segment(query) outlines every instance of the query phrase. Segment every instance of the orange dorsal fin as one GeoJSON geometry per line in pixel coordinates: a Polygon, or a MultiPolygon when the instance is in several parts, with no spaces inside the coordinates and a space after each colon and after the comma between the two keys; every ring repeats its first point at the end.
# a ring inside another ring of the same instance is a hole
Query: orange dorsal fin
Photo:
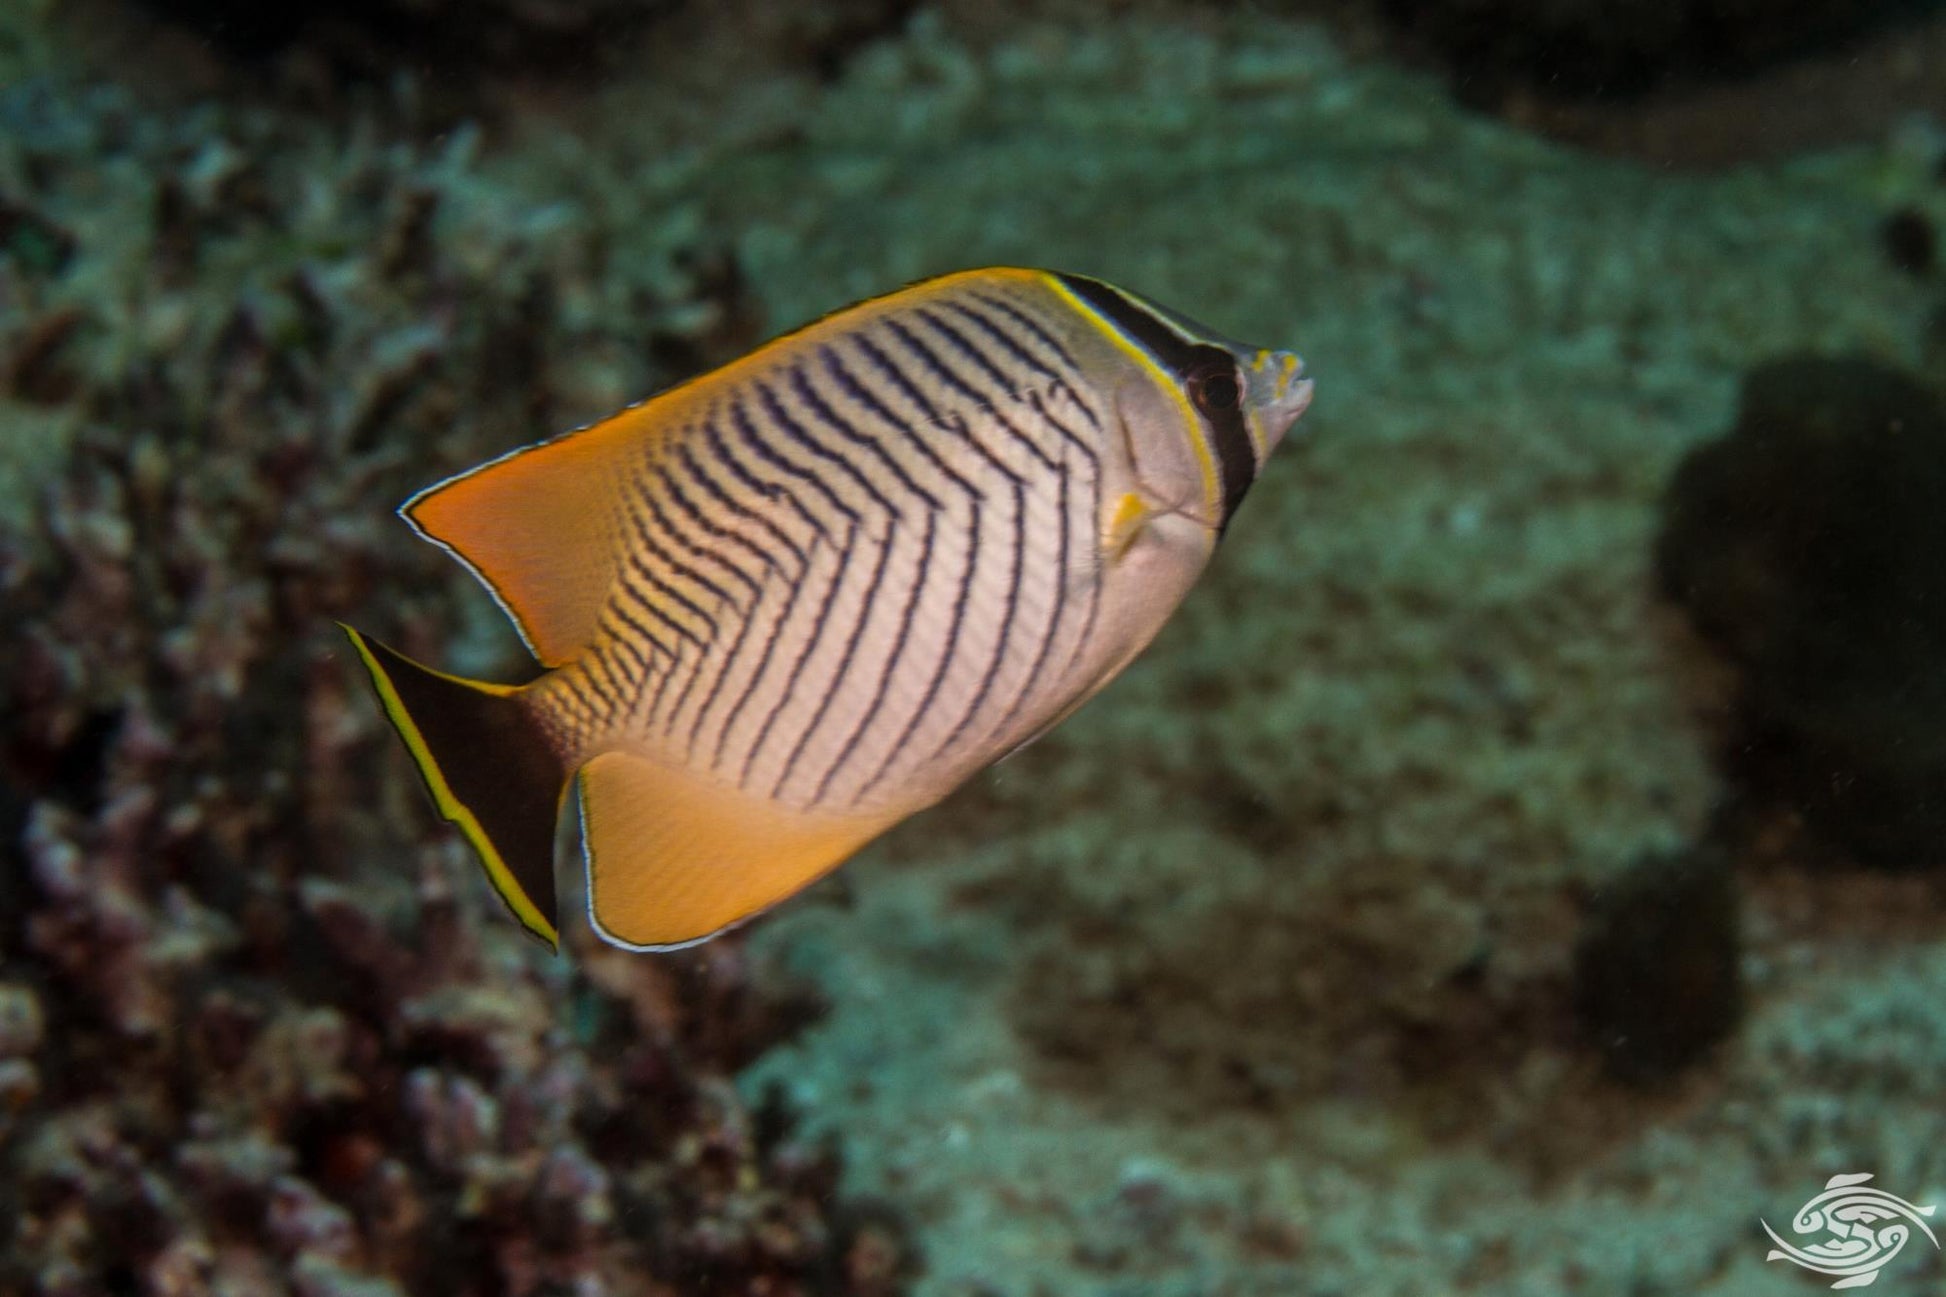
{"type": "Polygon", "coordinates": [[[454,553],[490,588],[517,623],[530,648],[545,666],[556,667],[576,657],[593,639],[599,615],[621,560],[620,487],[642,476],[662,421],[660,400],[627,409],[600,423],[518,451],[423,490],[399,510],[421,535],[454,553]]]}
{"type": "Polygon", "coordinates": [[[616,944],[640,948],[673,948],[698,942],[755,915],[798,892],[833,869],[900,817],[893,816],[845,816],[793,811],[759,797],[707,782],[679,769],[626,753],[610,752],[596,757],[581,769],[580,785],[591,916],[598,933],[616,944]]]}

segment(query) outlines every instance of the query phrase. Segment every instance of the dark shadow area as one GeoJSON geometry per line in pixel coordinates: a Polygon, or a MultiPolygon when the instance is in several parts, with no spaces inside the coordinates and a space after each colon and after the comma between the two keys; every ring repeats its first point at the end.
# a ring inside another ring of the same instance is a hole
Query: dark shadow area
{"type": "Polygon", "coordinates": [[[1667,492],[1655,560],[1664,591],[1738,674],[1733,718],[1720,750],[1724,773],[1745,814],[1785,816],[1802,829],[1804,858],[1896,869],[1936,869],[1946,857],[1946,625],[1946,415],[1939,394],[1910,376],[1865,358],[1804,355],[1764,364],[1745,377],[1738,420],[1728,434],[1690,454],[1667,492]]]}

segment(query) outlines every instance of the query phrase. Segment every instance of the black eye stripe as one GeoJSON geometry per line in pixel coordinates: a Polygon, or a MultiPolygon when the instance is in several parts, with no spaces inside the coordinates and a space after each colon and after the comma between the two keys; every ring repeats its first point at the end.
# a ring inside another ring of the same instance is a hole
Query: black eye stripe
{"type": "Polygon", "coordinates": [[[1191,394],[1217,465],[1222,497],[1219,529],[1224,529],[1253,482],[1257,471],[1255,451],[1244,418],[1234,355],[1224,347],[1188,340],[1145,303],[1103,282],[1079,275],[1059,274],[1054,278],[1140,347],[1191,394]],[[1213,372],[1227,372],[1237,395],[1226,408],[1205,406],[1191,387],[1198,377],[1213,372]]]}
{"type": "Polygon", "coordinates": [[[1199,410],[1208,414],[1235,409],[1240,402],[1241,392],[1233,363],[1225,363],[1221,368],[1211,367],[1195,376],[1190,384],[1192,396],[1199,410]]]}

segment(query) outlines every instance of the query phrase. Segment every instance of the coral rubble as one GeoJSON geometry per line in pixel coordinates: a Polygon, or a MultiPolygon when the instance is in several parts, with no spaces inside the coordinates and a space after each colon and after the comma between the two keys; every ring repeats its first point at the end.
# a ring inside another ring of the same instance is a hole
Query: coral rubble
{"type": "MultiPolygon", "coordinates": [[[[0,131],[0,404],[64,465],[0,527],[5,782],[0,904],[0,1294],[292,1294],[896,1294],[916,1262],[895,1213],[836,1200],[837,1150],[793,1136],[789,1112],[740,1099],[729,1076],[818,1009],[727,940],[694,957],[647,961],[584,945],[554,961],[502,922],[460,848],[438,831],[339,648],[330,619],[356,610],[422,653],[467,637],[457,571],[412,544],[384,506],[415,483],[671,377],[660,356],[708,359],[739,311],[737,277],[708,246],[672,248],[654,276],[615,270],[610,230],[496,194],[471,165],[469,133],[430,147],[381,99],[337,127],[215,105],[167,117],[104,85],[23,83],[0,89],[0,131]]],[[[506,650],[474,650],[489,670],[506,650]]]]}

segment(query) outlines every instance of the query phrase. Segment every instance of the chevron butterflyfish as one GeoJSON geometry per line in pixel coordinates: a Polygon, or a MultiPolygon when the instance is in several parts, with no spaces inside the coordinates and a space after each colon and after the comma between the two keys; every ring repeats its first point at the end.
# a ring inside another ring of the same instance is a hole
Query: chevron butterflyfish
{"type": "Polygon", "coordinates": [[[442,814],[465,834],[506,906],[537,937],[558,943],[553,848],[569,789],[578,793],[590,920],[602,938],[630,949],[672,949],[705,940],[799,892],[879,835],[1058,723],[1109,682],[1149,643],[1201,573],[1266,459],[1312,400],[1296,354],[1235,344],[1140,296],[1081,275],[995,267],[942,276],[836,312],[719,369],[582,429],[516,451],[421,491],[399,510],[419,535],[453,554],[491,590],[545,671],[519,687],[477,682],[427,668],[347,626],[348,635],[442,814]]]}

